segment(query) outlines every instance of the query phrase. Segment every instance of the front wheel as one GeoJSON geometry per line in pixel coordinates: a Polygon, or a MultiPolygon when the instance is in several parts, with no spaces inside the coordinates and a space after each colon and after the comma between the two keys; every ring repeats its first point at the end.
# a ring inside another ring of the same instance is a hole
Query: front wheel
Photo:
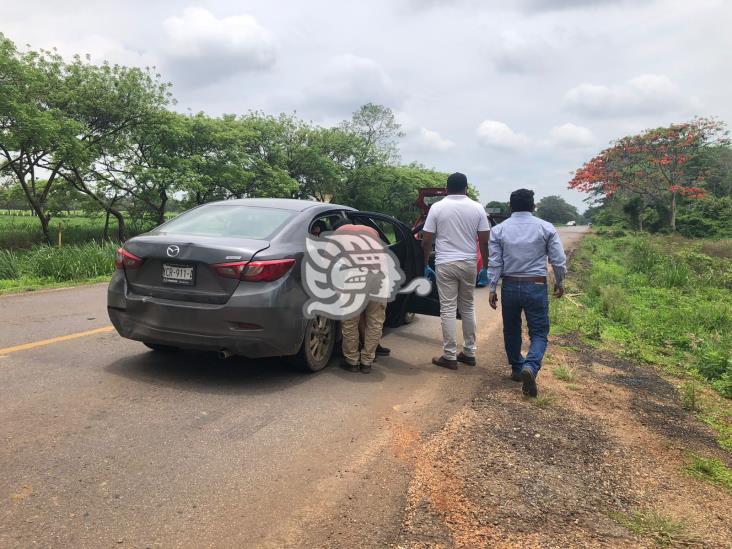
{"type": "Polygon", "coordinates": [[[322,316],[316,316],[315,318],[308,320],[302,345],[296,357],[296,363],[299,368],[305,371],[316,372],[324,368],[328,363],[332,355],[335,344],[336,336],[336,321],[322,316]]]}

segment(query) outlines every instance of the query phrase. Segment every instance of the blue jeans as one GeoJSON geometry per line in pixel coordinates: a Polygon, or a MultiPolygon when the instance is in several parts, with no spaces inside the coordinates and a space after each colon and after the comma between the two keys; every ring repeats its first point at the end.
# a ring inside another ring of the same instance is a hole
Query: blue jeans
{"type": "Polygon", "coordinates": [[[513,372],[517,374],[525,367],[530,368],[534,375],[538,374],[547,345],[549,332],[548,285],[528,282],[503,282],[501,294],[504,339],[505,351],[513,372]],[[522,321],[521,316],[522,310],[526,317],[530,341],[528,352],[525,357],[521,354],[522,340],[522,321]]]}

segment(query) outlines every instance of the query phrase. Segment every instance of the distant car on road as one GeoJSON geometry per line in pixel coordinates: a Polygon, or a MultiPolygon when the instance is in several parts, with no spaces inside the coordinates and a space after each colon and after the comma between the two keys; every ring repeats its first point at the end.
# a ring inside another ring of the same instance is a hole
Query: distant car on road
{"type": "Polygon", "coordinates": [[[576,221],[570,221],[566,223],[566,226],[576,226],[576,221]]]}
{"type": "MultiPolygon", "coordinates": [[[[406,278],[404,285],[424,272],[421,242],[415,238],[410,228],[391,216],[373,212],[361,212],[345,206],[309,201],[282,199],[242,199],[207,204],[186,212],[149,232],[129,240],[117,251],[116,270],[108,289],[108,314],[118,333],[123,337],[142,342],[153,350],[192,349],[215,351],[223,358],[234,354],[248,357],[293,356],[307,370],[318,371],[328,363],[338,336],[337,322],[324,317],[305,319],[302,309],[308,297],[302,285],[300,264],[305,252],[306,235],[315,227],[331,229],[336,221],[343,218],[375,228],[398,259],[406,278]]],[[[387,325],[400,325],[412,312],[439,316],[439,302],[434,288],[431,295],[401,294],[387,307],[387,325]]]]}

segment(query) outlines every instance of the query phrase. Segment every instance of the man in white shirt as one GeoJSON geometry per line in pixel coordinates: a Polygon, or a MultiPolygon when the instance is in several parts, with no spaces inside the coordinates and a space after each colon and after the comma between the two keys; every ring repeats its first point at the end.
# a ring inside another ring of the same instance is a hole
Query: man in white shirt
{"type": "Polygon", "coordinates": [[[433,364],[453,370],[457,369],[458,361],[474,367],[476,363],[474,292],[478,256],[476,242],[477,236],[483,261],[481,275],[487,269],[489,225],[484,207],[466,195],[468,183],[465,174],[453,173],[448,177],[447,186],[448,196],[431,206],[423,230],[423,251],[425,266],[425,276],[434,279],[435,275],[428,263],[434,239],[435,248],[436,282],[439,295],[443,337],[443,355],[432,359],[433,364]],[[462,352],[457,353],[456,329],[456,314],[459,309],[461,317],[464,342],[462,352]]]}

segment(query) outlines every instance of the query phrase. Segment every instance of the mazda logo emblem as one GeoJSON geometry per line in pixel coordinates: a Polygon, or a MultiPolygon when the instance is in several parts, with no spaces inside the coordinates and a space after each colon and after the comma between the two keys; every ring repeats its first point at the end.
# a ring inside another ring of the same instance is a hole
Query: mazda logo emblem
{"type": "Polygon", "coordinates": [[[169,257],[175,257],[179,254],[180,250],[179,246],[175,245],[172,245],[168,247],[166,252],[169,257]]]}

